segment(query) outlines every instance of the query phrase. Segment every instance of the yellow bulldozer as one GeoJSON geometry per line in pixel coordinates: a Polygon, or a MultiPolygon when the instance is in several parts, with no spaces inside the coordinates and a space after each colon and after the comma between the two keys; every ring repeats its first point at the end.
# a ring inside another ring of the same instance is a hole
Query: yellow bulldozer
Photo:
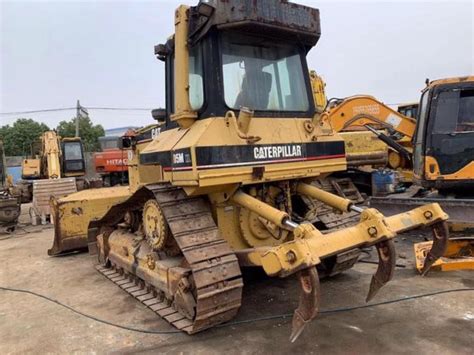
{"type": "Polygon", "coordinates": [[[22,203],[33,201],[33,206],[30,211],[33,223],[37,223],[36,219],[41,217],[43,224],[50,214],[49,203],[50,196],[58,197],[62,197],[82,189],[86,188],[84,149],[80,137],[62,138],[54,131],[46,131],[32,144],[30,157],[23,160],[21,173],[22,179],[19,183],[18,186],[22,192],[22,203]]]}
{"type": "Polygon", "coordinates": [[[174,16],[175,32],[165,43],[155,47],[156,56],[165,63],[166,81],[166,109],[153,111],[153,115],[162,125],[159,135],[151,138],[138,135],[122,140],[128,150],[130,187],[83,191],[52,203],[56,222],[54,246],[48,253],[54,255],[83,243],[85,235],[69,238],[68,232],[76,225],[87,226],[86,241],[90,252],[98,255],[99,271],[178,329],[192,334],[232,319],[241,305],[243,283],[241,267],[260,267],[270,276],[285,277],[297,273],[301,291],[300,302],[294,313],[290,339],[294,342],[308,322],[317,317],[320,299],[319,277],[350,268],[357,259],[361,247],[375,246],[380,257],[378,269],[372,278],[367,300],[372,299],[380,288],[392,278],[396,259],[393,239],[398,233],[425,226],[433,228],[434,241],[424,265],[423,272],[443,253],[448,236],[446,221],[448,217],[437,204],[430,204],[387,218],[375,209],[361,207],[320,187],[330,174],[347,169],[344,141],[315,106],[305,55],[320,38],[319,10],[285,1],[263,0],[256,2],[215,0],[200,3],[196,6],[178,6],[174,16]],[[322,232],[307,216],[317,214],[321,205],[341,212],[358,214],[358,223],[352,226],[322,232]]]}

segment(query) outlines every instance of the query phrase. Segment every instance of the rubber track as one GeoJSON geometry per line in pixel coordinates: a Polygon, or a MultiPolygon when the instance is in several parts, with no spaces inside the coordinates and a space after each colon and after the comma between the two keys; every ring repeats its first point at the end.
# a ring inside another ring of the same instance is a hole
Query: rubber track
{"type": "Polygon", "coordinates": [[[188,319],[186,315],[177,311],[169,301],[159,296],[157,291],[135,275],[123,274],[122,269],[114,265],[108,268],[101,265],[97,266],[97,270],[156,313],[175,327],[188,333],[192,334],[232,319],[236,314],[241,304],[243,283],[237,258],[225,240],[221,238],[217,227],[212,217],[208,202],[202,197],[189,197],[182,189],[165,184],[148,186],[149,190],[153,193],[165,216],[171,232],[183,254],[191,271],[196,301],[195,314],[192,320],[188,319]]]}

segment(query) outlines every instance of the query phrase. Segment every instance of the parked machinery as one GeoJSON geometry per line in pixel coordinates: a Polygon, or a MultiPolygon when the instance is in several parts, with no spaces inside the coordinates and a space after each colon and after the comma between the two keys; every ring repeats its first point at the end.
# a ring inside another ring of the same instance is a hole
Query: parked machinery
{"type": "MultiPolygon", "coordinates": [[[[124,201],[132,195],[128,185],[123,185],[96,189],[91,189],[77,192],[64,197],[53,197],[51,200],[52,209],[55,216],[61,216],[55,224],[55,233],[53,245],[48,251],[48,255],[56,255],[75,250],[86,249],[89,243],[88,230],[90,221],[101,219],[105,214],[114,205],[124,201]]],[[[128,142],[132,139],[138,143],[133,149],[141,149],[158,136],[160,129],[159,124],[152,124],[141,128],[128,131],[122,138],[128,142]]],[[[118,146],[127,158],[131,155],[130,147],[123,147],[120,139],[118,146]]],[[[127,164],[128,170],[132,169],[127,164]]],[[[154,110],[155,113],[160,110],[154,110]]]]}
{"type": "Polygon", "coordinates": [[[405,116],[415,119],[417,118],[418,112],[419,103],[417,102],[411,102],[413,103],[399,104],[396,111],[405,116]]]}
{"type": "MultiPolygon", "coordinates": [[[[387,106],[372,96],[364,95],[357,95],[341,99],[334,99],[328,103],[326,114],[334,130],[341,133],[346,142],[350,142],[353,146],[357,140],[356,136],[352,132],[370,131],[369,137],[381,139],[383,148],[382,152],[375,155],[368,154],[364,151],[359,151],[360,155],[354,154],[357,158],[355,163],[350,163],[351,159],[348,159],[350,165],[354,166],[361,165],[380,165],[380,154],[387,155],[386,162],[384,165],[392,169],[398,169],[403,173],[407,181],[412,181],[412,140],[416,127],[416,123],[415,119],[405,116],[387,106]],[[390,136],[387,136],[380,130],[389,132],[390,136]],[[361,161],[362,157],[365,157],[365,161],[361,161]]],[[[373,145],[372,141],[369,145],[373,145]]]]}
{"type": "MultiPolygon", "coordinates": [[[[447,237],[446,215],[437,204],[426,205],[405,213],[386,218],[375,209],[363,209],[342,198],[317,187],[317,182],[325,180],[330,173],[346,170],[344,142],[315,108],[305,56],[320,38],[319,10],[284,1],[263,0],[256,2],[215,0],[201,3],[194,7],[179,6],[175,14],[175,33],[166,43],[155,47],[155,52],[166,68],[166,110],[154,111],[154,117],[164,123],[159,135],[150,141],[139,137],[131,137],[123,142],[129,149],[129,195],[98,218],[81,216],[89,221],[88,240],[90,253],[97,252],[100,263],[98,270],[177,328],[192,334],[226,321],[235,316],[241,304],[243,282],[240,269],[245,266],[262,267],[268,275],[284,277],[297,273],[301,289],[300,303],[294,314],[291,341],[295,340],[309,321],[316,317],[319,308],[320,290],[318,273],[329,274],[352,267],[361,247],[375,245],[380,256],[378,269],[372,280],[367,299],[371,299],[392,276],[395,268],[395,249],[392,239],[400,232],[423,226],[431,226],[435,237],[424,271],[442,254],[447,237]],[[319,205],[360,214],[359,224],[350,227],[322,232],[309,222],[308,214],[317,214],[319,205]]],[[[60,209],[73,212],[78,200],[56,206],[57,226],[55,247],[68,240],[59,233],[71,219],[63,219],[60,209]]],[[[83,191],[81,197],[87,202],[89,191],[83,191]]],[[[51,255],[60,250],[52,248],[51,255]]]]}
{"type": "Polygon", "coordinates": [[[147,136],[150,140],[159,134],[160,129],[158,124],[153,124],[140,128],[129,128],[122,137],[112,136],[108,136],[100,137],[99,139],[101,146],[101,152],[95,153],[93,157],[96,171],[102,178],[105,186],[114,186],[119,184],[123,185],[128,184],[128,149],[122,148],[122,138],[138,136],[144,137],[147,136]]]}
{"type": "Polygon", "coordinates": [[[128,183],[128,175],[127,152],[123,149],[119,149],[119,141],[121,141],[121,137],[115,136],[106,136],[98,138],[101,146],[101,151],[94,153],[93,158],[96,173],[100,175],[105,186],[114,186],[120,184],[124,185],[128,183]]]}
{"type": "Polygon", "coordinates": [[[0,141],[0,233],[9,232],[13,232],[17,224],[21,209],[20,198],[12,193],[13,184],[10,176],[7,175],[7,168],[3,145],[3,141],[0,141]]]}
{"type": "Polygon", "coordinates": [[[34,222],[37,217],[41,217],[44,223],[49,214],[49,200],[51,196],[60,197],[87,187],[84,153],[83,145],[80,138],[60,138],[55,131],[46,131],[41,136],[39,140],[32,145],[30,158],[24,159],[22,163],[22,180],[19,184],[23,193],[22,196],[22,202],[26,202],[33,201],[33,206],[30,213],[34,222]]]}
{"type": "MultiPolygon", "coordinates": [[[[431,81],[423,91],[421,104],[409,104],[400,106],[398,110],[413,114],[413,110],[422,107],[417,118],[408,117],[392,109],[370,95],[358,95],[340,99],[331,99],[325,106],[321,119],[327,119],[333,128],[344,138],[350,178],[360,187],[371,185],[371,172],[380,167],[397,170],[400,182],[408,184],[416,183],[404,194],[393,194],[388,197],[372,197],[370,204],[388,215],[398,213],[429,202],[438,202],[450,216],[450,222],[454,225],[472,228],[472,216],[474,212],[474,194],[469,191],[474,182],[474,147],[473,143],[474,132],[474,77],[460,77],[431,81]]],[[[322,79],[313,72],[311,77],[315,101],[326,102],[324,90],[324,86],[319,83],[322,79]]]]}

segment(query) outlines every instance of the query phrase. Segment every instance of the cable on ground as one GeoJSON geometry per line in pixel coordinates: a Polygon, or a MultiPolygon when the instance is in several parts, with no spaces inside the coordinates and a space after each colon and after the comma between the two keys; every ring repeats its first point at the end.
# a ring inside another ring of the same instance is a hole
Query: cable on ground
{"type": "MultiPolygon", "coordinates": [[[[183,333],[179,330],[153,330],[141,329],[122,325],[110,322],[82,312],[57,300],[36,292],[24,289],[19,289],[0,286],[0,290],[19,293],[29,294],[43,299],[56,304],[88,319],[125,330],[149,334],[170,334],[183,333]]],[[[320,311],[319,314],[329,314],[347,312],[355,310],[369,308],[412,300],[449,293],[474,291],[474,288],[459,288],[455,289],[442,290],[416,295],[403,297],[391,300],[384,301],[364,305],[343,307],[320,311]]],[[[239,320],[226,323],[216,326],[218,328],[258,322],[262,321],[278,319],[285,319],[293,316],[289,313],[255,318],[244,320],[239,320]]]]}

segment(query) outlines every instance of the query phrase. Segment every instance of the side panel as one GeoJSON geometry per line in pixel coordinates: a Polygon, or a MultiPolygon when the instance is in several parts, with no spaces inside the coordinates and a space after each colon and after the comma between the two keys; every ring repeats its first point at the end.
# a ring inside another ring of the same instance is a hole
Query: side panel
{"type": "Polygon", "coordinates": [[[302,119],[267,118],[255,117],[251,120],[248,136],[256,137],[254,142],[249,142],[239,135],[231,118],[218,117],[196,121],[189,129],[177,129],[165,131],[142,151],[139,160],[145,166],[160,166],[163,170],[163,180],[170,181],[176,185],[186,187],[208,187],[239,183],[245,184],[316,176],[346,169],[344,140],[337,135],[322,135],[311,125],[311,121],[302,119]]]}

